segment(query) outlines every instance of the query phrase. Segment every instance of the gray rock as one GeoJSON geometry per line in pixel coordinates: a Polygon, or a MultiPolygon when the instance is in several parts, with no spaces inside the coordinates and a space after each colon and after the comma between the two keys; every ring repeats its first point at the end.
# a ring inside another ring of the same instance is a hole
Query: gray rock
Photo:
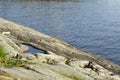
{"type": "Polygon", "coordinates": [[[29,49],[26,45],[20,44],[19,46],[22,52],[23,51],[24,52],[28,50],[29,49]]]}
{"type": "Polygon", "coordinates": [[[32,54],[28,53],[24,53],[23,55],[22,53],[22,58],[24,58],[28,60],[33,60],[37,58],[32,54]]]}
{"type": "Polygon", "coordinates": [[[74,80],[116,80],[120,80],[119,72],[120,70],[120,66],[119,66],[108,61],[104,59],[98,57],[89,53],[82,51],[72,46],[61,40],[56,39],[46,35],[33,30],[6,20],[0,19],[0,32],[5,34],[0,34],[0,45],[4,47],[5,51],[8,53],[10,57],[15,57],[18,59],[34,62],[37,64],[31,65],[26,65],[22,67],[14,67],[10,68],[0,67],[0,71],[10,74],[10,79],[30,80],[74,80]],[[37,48],[44,50],[48,54],[38,54],[40,53],[33,54],[28,54],[23,52],[27,50],[27,47],[23,45],[22,44],[22,43],[26,43],[36,47],[37,48]],[[10,32],[10,34],[6,33],[9,32],[10,32]],[[113,74],[117,73],[116,74],[116,75],[113,74]],[[97,69],[98,71],[95,70],[97,69]]]}
{"type": "Polygon", "coordinates": [[[2,32],[3,35],[10,35],[10,32],[2,32]]]}
{"type": "MultiPolygon", "coordinates": [[[[20,41],[22,43],[26,43],[31,45],[37,48],[41,49],[45,51],[49,51],[55,53],[55,54],[63,56],[69,58],[76,58],[80,60],[86,60],[94,62],[106,68],[107,69],[108,69],[115,73],[120,75],[120,66],[117,65],[109,61],[102,58],[96,56],[90,53],[86,52],[85,52],[70,45],[63,41],[49,36],[36,31],[27,27],[25,27],[21,25],[16,24],[10,21],[5,20],[1,18],[0,19],[0,31],[3,32],[10,32],[10,36],[11,35],[15,37],[14,39],[16,39],[20,41]],[[113,67],[110,67],[111,66],[113,67]]],[[[13,39],[12,37],[11,39],[13,39]]]]}
{"type": "Polygon", "coordinates": [[[54,64],[61,63],[65,63],[66,58],[62,56],[59,56],[53,53],[51,54],[44,54],[36,53],[38,61],[39,60],[41,61],[39,62],[50,64],[54,64]]]}
{"type": "Polygon", "coordinates": [[[21,53],[20,47],[17,45],[16,46],[16,42],[15,44],[11,39],[10,40],[7,36],[3,35],[0,34],[0,45],[3,47],[10,57],[15,57],[16,55],[21,53]]]}

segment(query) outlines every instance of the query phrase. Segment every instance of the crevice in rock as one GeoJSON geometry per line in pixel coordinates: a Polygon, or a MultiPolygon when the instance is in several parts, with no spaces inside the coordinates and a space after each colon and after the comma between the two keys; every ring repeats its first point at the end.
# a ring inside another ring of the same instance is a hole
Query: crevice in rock
{"type": "Polygon", "coordinates": [[[24,66],[25,69],[30,70],[37,73],[44,75],[46,75],[36,70],[31,68],[28,66],[24,66]]]}

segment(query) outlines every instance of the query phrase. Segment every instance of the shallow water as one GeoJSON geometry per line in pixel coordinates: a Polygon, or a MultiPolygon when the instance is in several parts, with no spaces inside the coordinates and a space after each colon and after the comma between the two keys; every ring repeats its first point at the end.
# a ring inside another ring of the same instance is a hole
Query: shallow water
{"type": "Polygon", "coordinates": [[[120,65],[120,0],[64,0],[66,1],[58,0],[60,1],[54,0],[53,1],[47,0],[42,0],[44,1],[36,0],[0,0],[0,17],[10,20],[14,21],[23,25],[28,26],[35,29],[36,30],[42,32],[51,36],[55,36],[60,38],[77,47],[82,49],[93,53],[104,57],[105,58],[110,60],[120,65]]]}
{"type": "Polygon", "coordinates": [[[45,54],[45,51],[38,49],[35,47],[31,45],[25,44],[23,45],[25,45],[29,48],[26,52],[25,50],[25,53],[29,53],[36,54],[36,53],[45,54]]]}

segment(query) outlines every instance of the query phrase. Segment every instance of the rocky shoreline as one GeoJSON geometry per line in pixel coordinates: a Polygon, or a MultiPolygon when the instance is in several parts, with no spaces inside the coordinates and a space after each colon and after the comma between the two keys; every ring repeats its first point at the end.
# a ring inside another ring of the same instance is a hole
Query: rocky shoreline
{"type": "Polygon", "coordinates": [[[18,67],[13,67],[7,68],[3,66],[0,67],[0,80],[120,80],[120,66],[113,63],[109,61],[97,56],[87,52],[81,50],[76,48],[69,44],[61,40],[49,36],[36,31],[27,27],[25,27],[23,26],[10,21],[5,20],[1,18],[0,19],[0,44],[5,50],[10,58],[11,58],[28,62],[33,62],[36,64],[30,64],[18,67]],[[31,54],[30,52],[28,53],[25,52],[28,50],[28,46],[25,45],[25,44],[33,46],[38,49],[42,50],[46,53],[42,54],[38,53],[31,54]]]}

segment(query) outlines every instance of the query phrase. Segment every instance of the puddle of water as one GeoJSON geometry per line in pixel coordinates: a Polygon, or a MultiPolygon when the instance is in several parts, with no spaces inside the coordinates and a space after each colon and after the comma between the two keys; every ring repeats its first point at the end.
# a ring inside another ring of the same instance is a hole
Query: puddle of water
{"type": "Polygon", "coordinates": [[[29,54],[29,52],[34,54],[35,53],[39,53],[44,54],[45,52],[45,51],[38,49],[33,46],[28,44],[23,44],[25,45],[30,48],[25,52],[28,52],[29,54]]]}

